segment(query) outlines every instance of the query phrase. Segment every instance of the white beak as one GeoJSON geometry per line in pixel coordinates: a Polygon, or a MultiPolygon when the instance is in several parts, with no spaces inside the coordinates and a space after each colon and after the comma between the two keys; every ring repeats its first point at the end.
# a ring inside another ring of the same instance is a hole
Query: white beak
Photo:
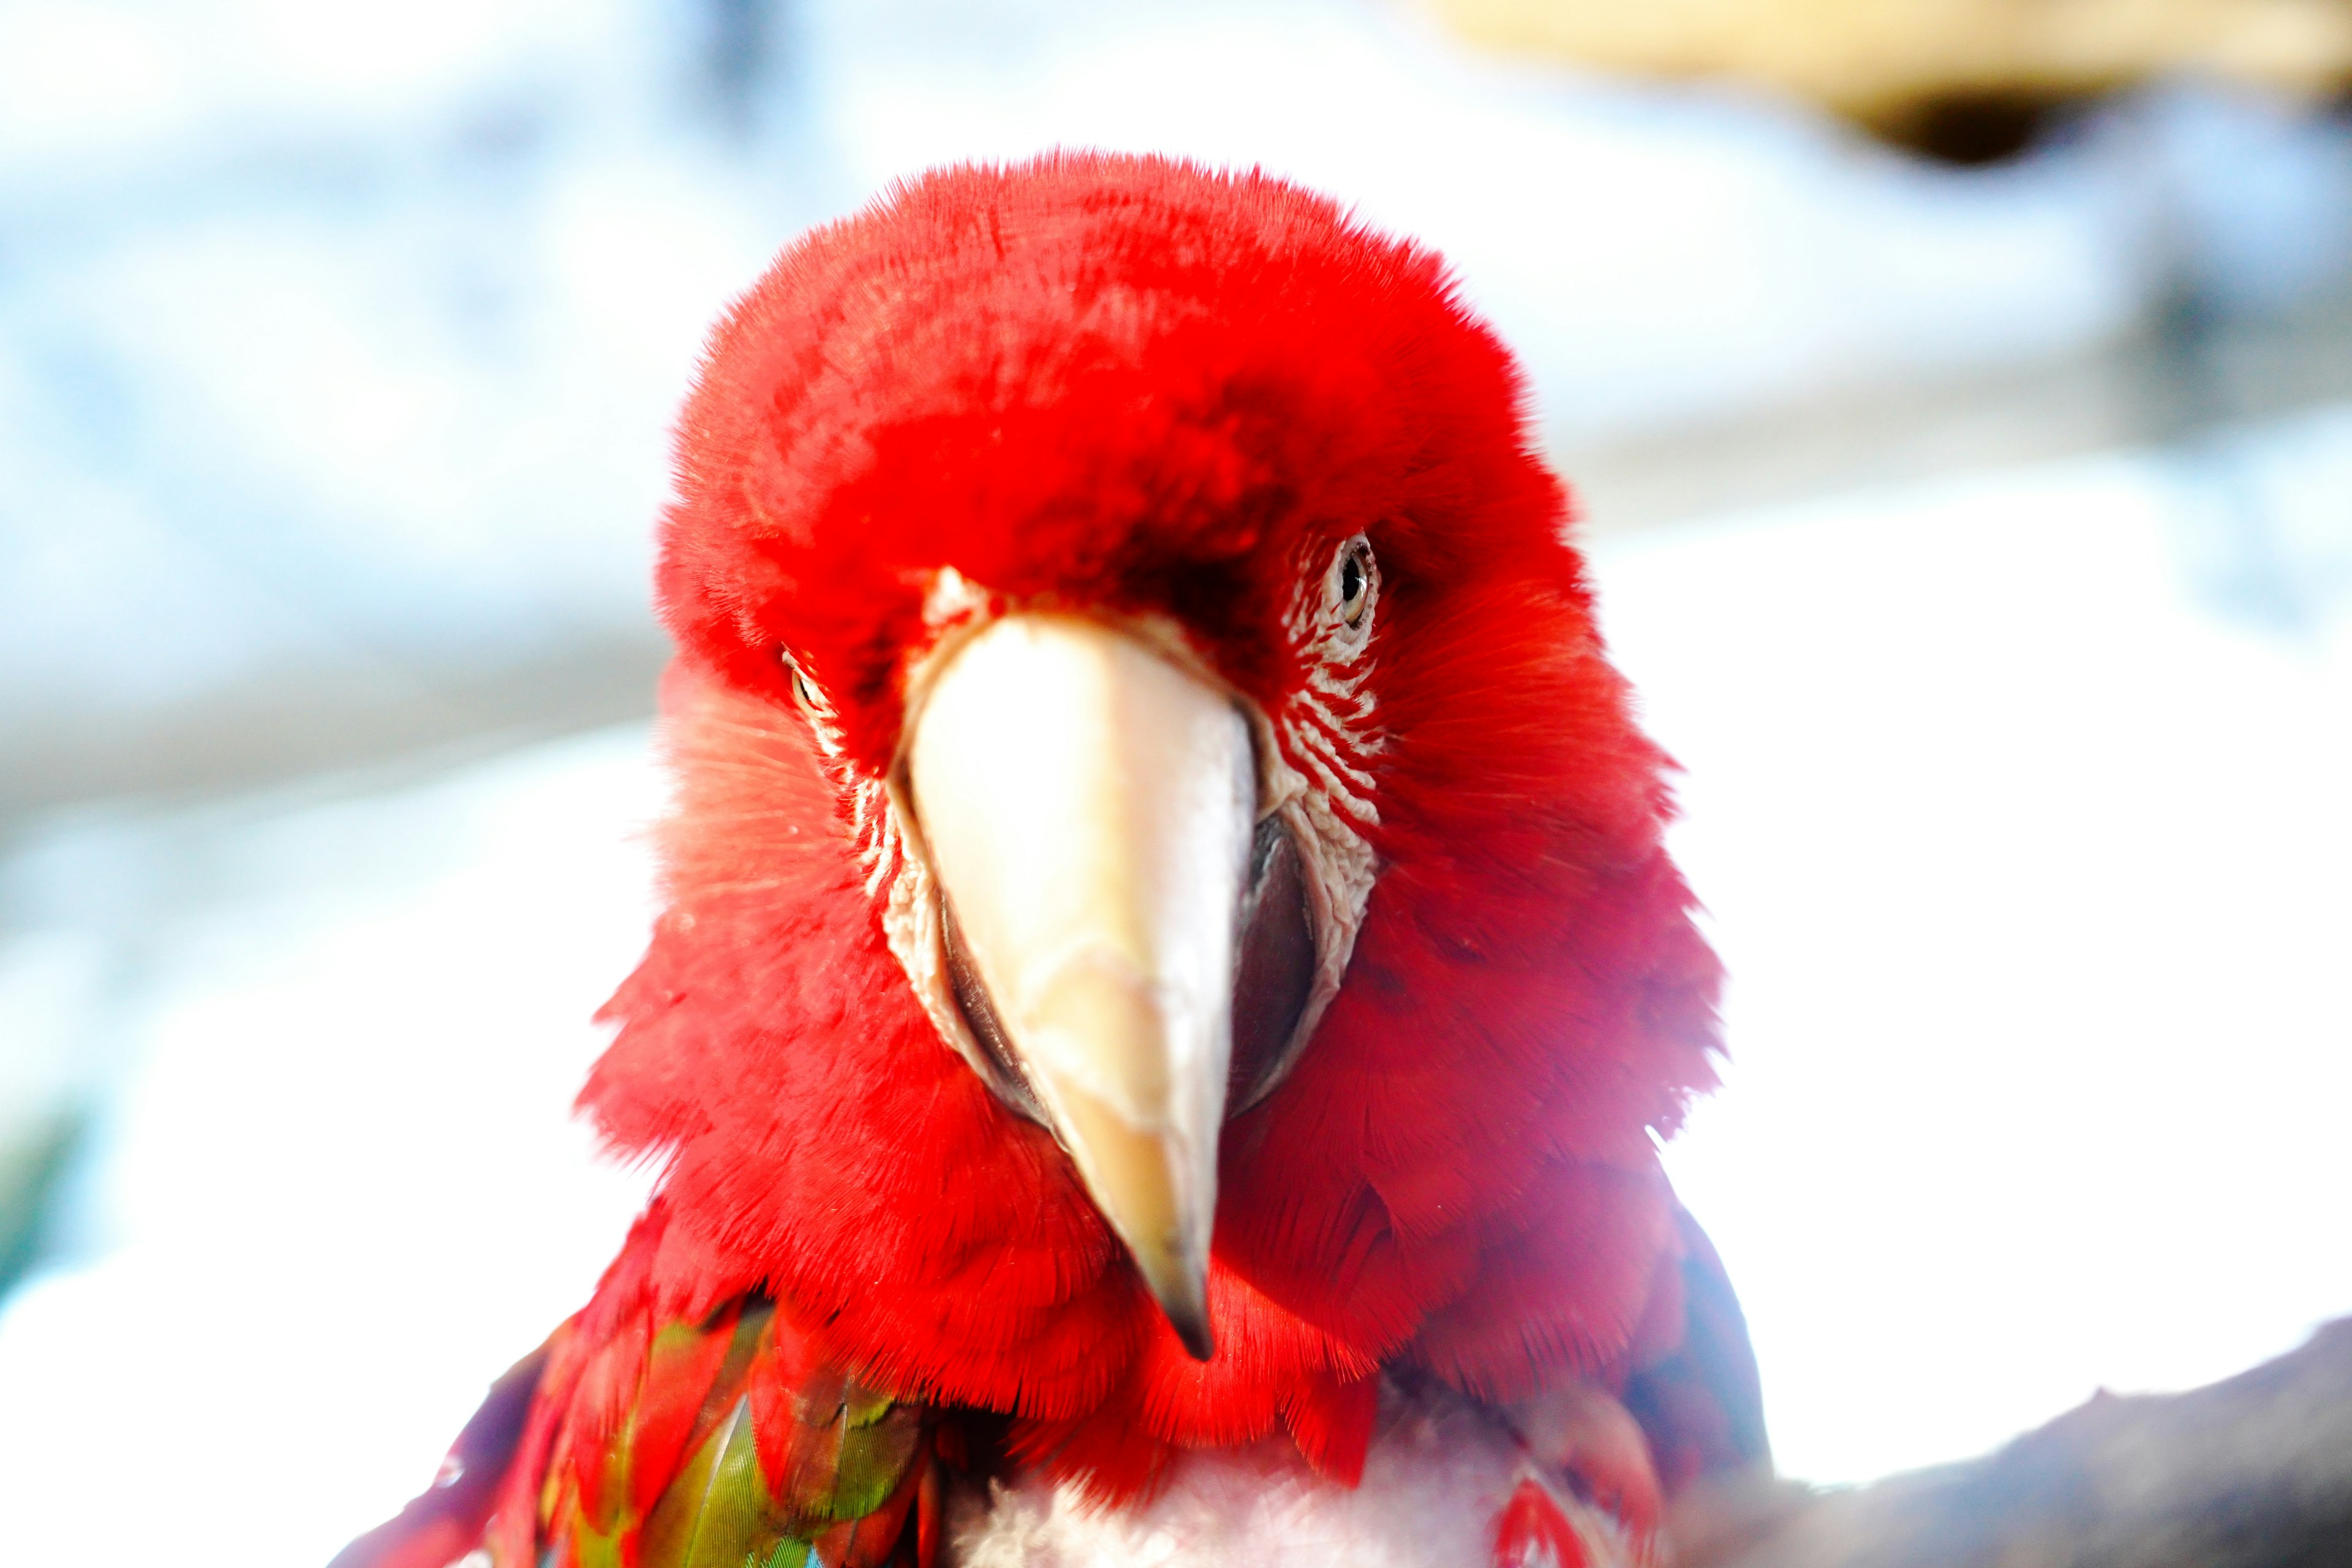
{"type": "Polygon", "coordinates": [[[935,873],[1012,1052],[1087,1189],[1192,1353],[1207,1360],[1206,1274],[1216,1194],[1217,1142],[1227,1094],[1237,918],[1244,886],[1257,793],[1249,727],[1233,698],[1124,633],[1076,617],[1020,614],[1000,619],[950,655],[924,696],[907,755],[912,804],[935,873]]]}

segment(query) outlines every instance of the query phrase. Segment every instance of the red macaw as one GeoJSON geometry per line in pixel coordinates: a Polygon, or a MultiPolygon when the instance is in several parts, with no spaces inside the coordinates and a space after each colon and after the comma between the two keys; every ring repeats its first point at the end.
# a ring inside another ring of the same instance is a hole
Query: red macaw
{"type": "Polygon", "coordinates": [[[340,1561],[429,1568],[478,1551],[499,1568],[1059,1562],[1616,1563],[1644,1554],[1664,1499],[1701,1477],[1769,1463],[1745,1327],[1710,1247],[1671,1194],[1655,1148],[1712,1079],[1719,969],[1663,844],[1668,760],[1639,731],[1600,639],[1562,488],[1533,450],[1519,371],[1432,254],[1285,182],[1153,158],[1065,154],[930,174],[792,246],[718,326],[678,432],[678,491],[663,521],[657,596],[679,650],[661,696],[677,805],[660,837],[667,900],[644,962],[604,1011],[619,1030],[580,1099],[613,1150],[661,1163],[657,1190],[589,1303],[496,1389],[429,1492],[340,1561]]]}

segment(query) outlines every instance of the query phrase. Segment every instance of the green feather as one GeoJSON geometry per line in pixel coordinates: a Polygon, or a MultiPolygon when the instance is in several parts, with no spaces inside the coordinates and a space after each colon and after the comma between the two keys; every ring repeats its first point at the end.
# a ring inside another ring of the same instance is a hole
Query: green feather
{"type": "Polygon", "coordinates": [[[920,1410],[893,1402],[882,1402],[860,1421],[855,1397],[849,1409],[824,1517],[835,1521],[861,1518],[876,1511],[887,1502],[917,1461],[924,1435],[920,1410]]]}
{"type": "Polygon", "coordinates": [[[697,1323],[666,1322],[655,1329],[638,1396],[592,1462],[602,1470],[611,1520],[589,1521],[572,1488],[561,1488],[544,1502],[542,1542],[569,1536],[581,1568],[620,1568],[633,1558],[638,1568],[877,1568],[892,1559],[929,1455],[929,1423],[925,1410],[851,1381],[835,1369],[812,1365],[784,1399],[761,1405],[785,1430],[755,1431],[752,1379],[803,1362],[778,1354],[775,1337],[795,1331],[776,1317],[772,1303],[752,1298],[722,1331],[723,1312],[697,1323]],[[697,1351],[723,1331],[730,1339],[719,1370],[701,1401],[683,1463],[641,1521],[625,1507],[641,1417],[649,1407],[648,1391],[668,1387],[675,1397],[698,1397],[677,1383],[710,1363],[697,1351]],[[781,1456],[782,1474],[772,1489],[760,1458],[763,1437],[772,1463],[781,1456]],[[820,1539],[850,1561],[817,1560],[820,1539]]]}
{"type": "Polygon", "coordinates": [[[740,1398],[719,1426],[710,1433],[656,1506],[644,1529],[640,1562],[644,1568],[739,1568],[748,1558],[756,1563],[782,1537],[757,1458],[747,1398],[740,1398]]]}

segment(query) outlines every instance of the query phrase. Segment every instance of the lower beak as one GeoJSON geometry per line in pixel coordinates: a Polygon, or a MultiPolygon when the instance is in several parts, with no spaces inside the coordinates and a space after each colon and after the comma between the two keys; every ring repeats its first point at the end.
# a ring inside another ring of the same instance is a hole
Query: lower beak
{"type": "Polygon", "coordinates": [[[908,749],[908,786],[933,869],[1013,1059],[1104,1215],[1190,1352],[1204,1361],[1212,1352],[1204,1291],[1215,1201],[1218,1132],[1227,1098],[1237,921],[1246,875],[1257,792],[1248,725],[1232,698],[1127,635],[1077,618],[1025,614],[1002,618],[949,657],[925,698],[908,749]]]}

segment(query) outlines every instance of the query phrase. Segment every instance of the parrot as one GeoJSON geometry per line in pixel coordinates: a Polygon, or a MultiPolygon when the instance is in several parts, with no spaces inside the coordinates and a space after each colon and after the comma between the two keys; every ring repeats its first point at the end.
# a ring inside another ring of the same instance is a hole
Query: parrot
{"type": "Polygon", "coordinates": [[[1717,1252],[1669,1186],[1659,1149],[1718,1076],[1722,969],[1664,840],[1675,774],[1604,647],[1569,492],[1538,449],[1527,377],[1442,257],[1279,176],[1150,155],[1068,151],[933,170],[792,243],[714,327],[676,429],[674,490],[659,521],[656,598],[674,644],[656,725],[674,797],[655,834],[662,894],[646,956],[598,1016],[614,1030],[577,1101],[607,1150],[654,1170],[648,1201],[585,1305],[496,1384],[425,1493],[339,1556],[336,1568],[859,1568],[1203,1562],[1587,1568],[1664,1561],[1662,1521],[1677,1497],[1771,1467],[1748,1331],[1717,1252]]]}

